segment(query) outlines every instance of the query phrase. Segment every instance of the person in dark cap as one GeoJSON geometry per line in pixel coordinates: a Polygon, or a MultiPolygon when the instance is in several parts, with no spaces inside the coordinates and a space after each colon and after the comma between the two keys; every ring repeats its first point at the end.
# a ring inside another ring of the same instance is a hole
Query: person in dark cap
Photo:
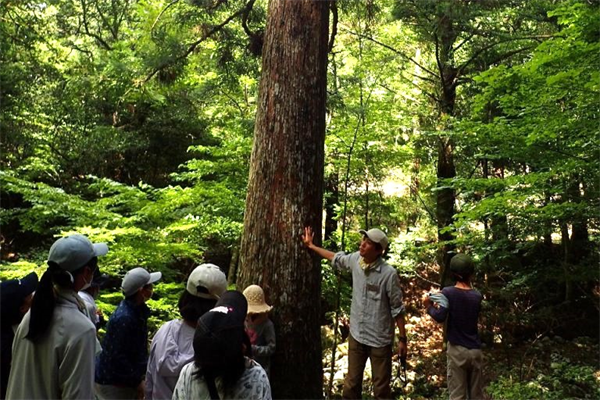
{"type": "Polygon", "coordinates": [[[272,399],[270,385],[266,372],[259,364],[247,356],[251,345],[244,326],[248,305],[247,301],[242,293],[235,291],[227,291],[220,298],[213,309],[202,316],[198,321],[193,343],[194,351],[194,361],[186,365],[181,372],[173,394],[172,400],[195,399],[243,399],[268,400],[272,399]]]}
{"type": "Polygon", "coordinates": [[[1,365],[0,366],[0,375],[1,379],[0,386],[0,398],[5,399],[12,358],[12,348],[14,337],[14,333],[24,316],[30,308],[33,294],[37,287],[38,283],[38,278],[36,272],[32,272],[21,279],[13,279],[1,282],[0,287],[1,301],[0,299],[1,317],[0,322],[1,327],[0,340],[1,347],[0,352],[1,365]]]}
{"type": "Polygon", "coordinates": [[[383,256],[387,250],[388,242],[387,235],[379,229],[359,230],[362,237],[358,251],[348,254],[341,252],[336,253],[313,244],[314,234],[311,227],[306,227],[302,239],[305,246],[321,257],[330,261],[336,270],[352,272],[352,295],[348,359],[348,372],[345,377],[342,395],[343,399],[362,399],[362,385],[365,366],[369,358],[372,369],[374,397],[378,399],[392,399],[391,386],[393,345],[396,326],[398,329],[398,354],[402,360],[407,356],[407,339],[405,325],[406,308],[403,303],[403,295],[397,270],[387,263],[383,256]]]}
{"type": "Polygon", "coordinates": [[[41,278],[33,298],[30,311],[25,315],[15,334],[13,349],[13,358],[6,399],[93,399],[94,354],[96,349],[96,331],[88,316],[85,306],[77,292],[91,283],[95,271],[98,267],[98,257],[106,254],[109,250],[105,243],[92,243],[86,236],[76,234],[56,240],[50,249],[48,257],[48,267],[41,278]]]}
{"type": "Polygon", "coordinates": [[[426,308],[429,315],[440,324],[446,321],[447,333],[447,371],[449,396],[450,400],[465,399],[483,399],[483,355],[481,349],[481,343],[478,333],[478,320],[481,308],[482,294],[472,287],[471,280],[475,267],[473,260],[467,254],[456,254],[451,260],[449,268],[452,275],[456,282],[455,286],[444,287],[436,299],[430,293],[423,298],[423,304],[426,308]]]}

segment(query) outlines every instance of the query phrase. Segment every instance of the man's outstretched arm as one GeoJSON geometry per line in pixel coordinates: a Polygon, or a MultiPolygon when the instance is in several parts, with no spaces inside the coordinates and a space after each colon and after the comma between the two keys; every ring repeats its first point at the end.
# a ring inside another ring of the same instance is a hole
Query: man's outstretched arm
{"type": "Polygon", "coordinates": [[[321,257],[326,259],[330,261],[334,258],[335,253],[329,250],[317,246],[313,243],[314,233],[311,227],[304,227],[304,235],[302,236],[302,240],[305,246],[316,253],[321,257]]]}

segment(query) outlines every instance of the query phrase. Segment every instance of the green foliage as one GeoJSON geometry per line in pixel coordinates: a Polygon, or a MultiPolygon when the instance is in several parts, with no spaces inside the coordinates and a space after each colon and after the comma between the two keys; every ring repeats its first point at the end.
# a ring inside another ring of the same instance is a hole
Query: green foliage
{"type": "Polygon", "coordinates": [[[589,366],[579,365],[568,360],[559,360],[552,362],[550,370],[546,372],[540,372],[535,378],[528,381],[520,381],[511,375],[502,376],[485,388],[492,398],[512,400],[529,399],[559,400],[566,399],[596,399],[600,394],[600,385],[595,375],[595,369],[589,366]]]}
{"type": "MultiPolygon", "coordinates": [[[[333,49],[329,56],[326,153],[326,211],[333,223],[325,247],[355,251],[360,228],[380,226],[392,239],[388,261],[408,280],[420,269],[436,275],[437,229],[436,195],[443,189],[455,190],[457,215],[448,231],[458,249],[471,252],[478,262],[477,286],[487,298],[486,327],[504,346],[550,331],[564,331],[578,323],[578,333],[597,330],[597,280],[600,183],[598,128],[600,85],[600,10],[595,2],[572,1],[480,2],[386,0],[337,2],[339,20],[333,49]],[[438,181],[436,174],[439,137],[452,139],[457,177],[438,181]],[[456,85],[456,101],[452,116],[441,106],[442,82],[456,85]],[[434,45],[443,42],[453,47],[446,52],[434,45]],[[440,81],[442,66],[452,76],[440,81]]],[[[20,277],[33,270],[42,275],[49,246],[59,236],[77,231],[110,245],[110,253],[100,261],[101,268],[118,280],[130,268],[140,266],[165,273],[151,301],[151,331],[178,314],[176,306],[187,273],[197,262],[217,260],[224,269],[241,236],[259,79],[261,34],[264,30],[267,2],[258,0],[251,11],[220,25],[244,7],[244,1],[179,1],[59,0],[46,3],[10,2],[0,9],[0,120],[1,278],[20,277]]],[[[559,360],[535,379],[521,380],[509,369],[489,389],[495,398],[591,398],[600,396],[587,366],[559,360]]],[[[338,278],[329,263],[323,262],[322,296],[331,316],[337,300],[338,278]]],[[[123,298],[118,290],[100,295],[99,306],[108,317],[123,298]]],[[[351,282],[342,276],[340,309],[349,312],[351,282]]],[[[441,398],[427,379],[417,382],[417,394],[441,398]]]]}

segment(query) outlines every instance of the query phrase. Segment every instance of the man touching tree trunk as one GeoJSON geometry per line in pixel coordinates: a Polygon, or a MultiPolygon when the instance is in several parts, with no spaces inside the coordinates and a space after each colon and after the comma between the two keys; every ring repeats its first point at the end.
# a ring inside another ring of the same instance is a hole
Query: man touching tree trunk
{"type": "Polygon", "coordinates": [[[394,339],[394,324],[399,328],[398,353],[401,358],[405,358],[407,354],[407,340],[405,326],[405,309],[402,299],[402,292],[398,275],[395,269],[386,263],[382,256],[387,251],[388,237],[380,229],[361,230],[362,238],[359,251],[349,254],[342,252],[335,253],[315,245],[313,241],[314,234],[311,227],[306,227],[302,239],[305,246],[321,257],[331,261],[335,269],[348,270],[352,272],[352,300],[350,322],[349,351],[349,361],[348,372],[345,378],[343,392],[343,399],[361,399],[363,374],[367,359],[370,359],[372,368],[374,396],[378,399],[391,399],[392,348],[394,339]]]}

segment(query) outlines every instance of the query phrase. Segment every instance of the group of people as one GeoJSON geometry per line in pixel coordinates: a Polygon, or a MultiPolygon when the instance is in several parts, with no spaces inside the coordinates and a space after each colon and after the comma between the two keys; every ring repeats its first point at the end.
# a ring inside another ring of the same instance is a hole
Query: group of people
{"type": "MultiPolygon", "coordinates": [[[[177,304],[181,318],[165,322],[156,333],[148,350],[148,318],[151,312],[146,303],[152,296],[154,284],[161,279],[161,272],[150,272],[138,267],[127,272],[122,281],[123,300],[109,319],[102,345],[98,341],[96,332],[101,314],[89,304],[97,292],[89,288],[98,288],[98,258],[108,253],[105,243],[92,243],[86,236],[76,234],[57,240],[50,249],[47,268],[39,281],[34,273],[22,279],[2,282],[2,398],[13,399],[224,399],[270,399],[270,359],[275,351],[275,328],[268,315],[273,307],[267,304],[261,286],[251,285],[242,292],[227,289],[226,276],[216,264],[201,264],[192,271],[177,304]],[[78,292],[91,295],[84,302],[78,292]]],[[[313,230],[307,226],[301,239],[306,248],[331,261],[334,268],[350,271],[353,277],[349,343],[349,364],[343,387],[343,398],[361,400],[363,376],[367,360],[371,361],[374,398],[392,399],[391,387],[393,346],[397,338],[398,355],[403,359],[407,356],[408,342],[405,324],[406,311],[398,274],[385,260],[388,237],[379,229],[361,230],[362,238],[358,251],[350,254],[333,252],[313,244],[313,230]]],[[[477,323],[482,297],[470,284],[475,265],[469,256],[459,253],[451,260],[450,269],[456,280],[456,285],[425,297],[422,304],[436,321],[447,323],[448,351],[448,385],[451,399],[483,399],[481,372],[482,366],[481,344],[477,335],[477,323]]]]}
{"type": "Polygon", "coordinates": [[[194,269],[187,280],[186,290],[181,294],[178,305],[181,318],[164,323],[157,332],[148,351],[148,321],[150,310],[146,303],[152,296],[154,284],[162,278],[160,272],[150,272],[140,267],[128,271],[121,282],[124,298],[109,319],[101,345],[96,334],[101,315],[93,303],[99,287],[98,258],[108,253],[108,246],[103,243],[92,243],[86,236],[76,234],[58,240],[52,245],[48,257],[48,267],[39,281],[36,274],[32,273],[23,278],[2,282],[1,292],[2,296],[2,399],[220,399],[224,398],[271,399],[269,376],[270,356],[275,352],[275,330],[268,316],[272,307],[266,304],[263,289],[252,284],[243,293],[227,289],[226,276],[217,265],[203,264],[194,269]]]}
{"type": "MultiPolygon", "coordinates": [[[[358,251],[350,254],[333,252],[313,244],[314,233],[310,227],[306,227],[302,239],[305,246],[323,258],[328,259],[337,270],[350,270],[352,277],[352,295],[348,358],[348,372],[345,377],[342,395],[343,399],[362,399],[362,381],[367,359],[371,361],[373,394],[376,399],[392,399],[391,385],[392,371],[392,348],[394,341],[395,325],[398,329],[397,348],[399,359],[406,359],[408,343],[405,325],[405,310],[398,272],[386,262],[384,256],[389,245],[387,235],[379,229],[361,230],[362,239],[358,251]]],[[[447,374],[450,400],[484,399],[482,373],[483,359],[477,325],[483,296],[470,285],[474,270],[474,262],[467,254],[456,254],[451,260],[449,268],[456,282],[454,286],[443,288],[441,292],[425,295],[422,302],[427,311],[437,322],[446,323],[448,344],[447,359],[447,374]]]]}

